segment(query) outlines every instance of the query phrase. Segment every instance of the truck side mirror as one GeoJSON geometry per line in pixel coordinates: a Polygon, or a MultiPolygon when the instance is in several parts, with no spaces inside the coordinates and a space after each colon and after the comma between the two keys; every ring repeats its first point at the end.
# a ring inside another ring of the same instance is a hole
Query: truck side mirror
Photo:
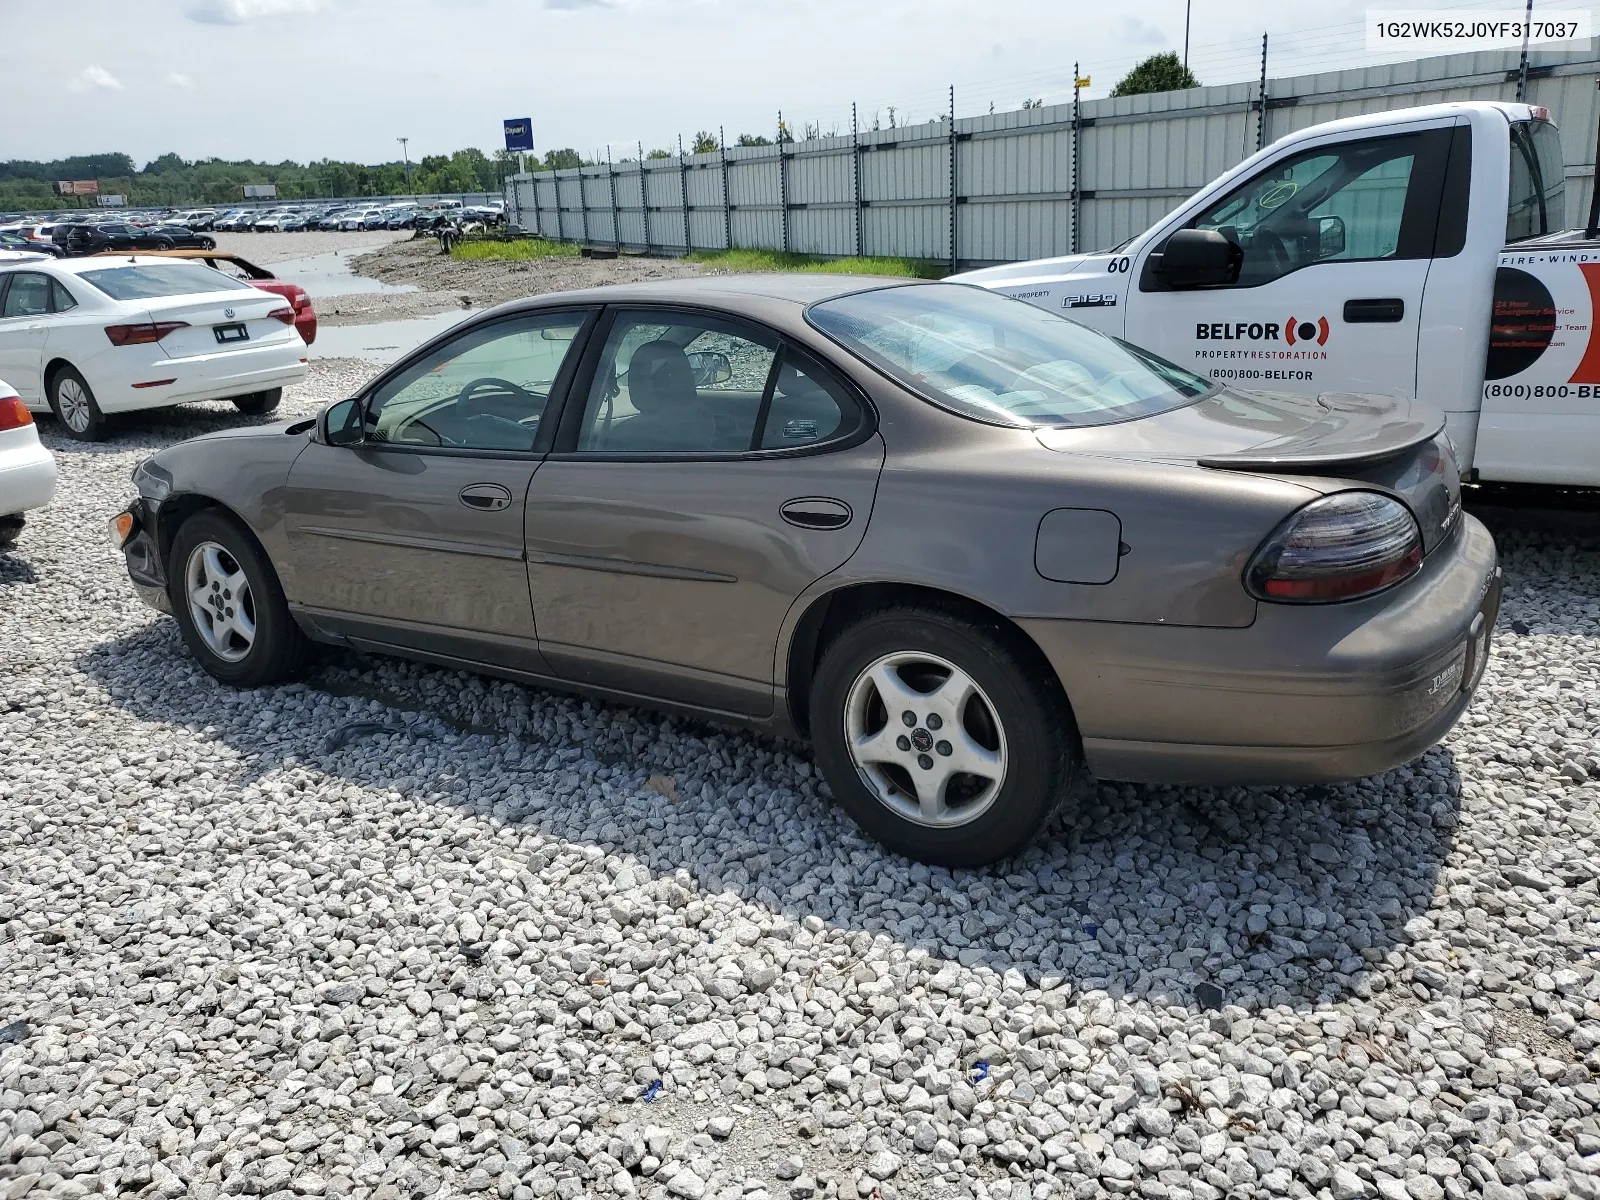
{"type": "Polygon", "coordinates": [[[324,410],[319,419],[321,439],[324,443],[333,446],[348,446],[360,443],[364,436],[361,403],[354,399],[347,399],[336,402],[324,410]]]}
{"type": "Polygon", "coordinates": [[[1168,239],[1163,250],[1160,271],[1167,285],[1175,290],[1234,284],[1238,281],[1243,261],[1243,251],[1239,246],[1215,230],[1180,229],[1168,239]]]}
{"type": "Polygon", "coordinates": [[[1318,259],[1335,257],[1344,252],[1346,245],[1346,236],[1345,225],[1341,217],[1334,215],[1318,217],[1319,232],[1318,259]]]}

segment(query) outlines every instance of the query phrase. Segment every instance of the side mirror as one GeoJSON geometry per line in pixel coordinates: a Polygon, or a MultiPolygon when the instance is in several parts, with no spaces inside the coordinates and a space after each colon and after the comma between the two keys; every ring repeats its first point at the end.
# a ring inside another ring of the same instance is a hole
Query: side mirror
{"type": "Polygon", "coordinates": [[[1341,217],[1334,215],[1318,217],[1319,234],[1318,249],[1318,258],[1331,258],[1343,253],[1346,247],[1346,235],[1345,224],[1341,217]]]}
{"type": "Polygon", "coordinates": [[[324,410],[319,419],[322,442],[334,446],[348,446],[358,444],[364,439],[364,432],[361,404],[356,399],[346,399],[334,403],[324,410]]]}
{"type": "Polygon", "coordinates": [[[696,352],[685,355],[695,376],[695,384],[696,388],[727,382],[732,376],[731,362],[727,355],[720,352],[696,352]]]}
{"type": "Polygon", "coordinates": [[[1161,273],[1170,288],[1183,289],[1233,284],[1238,281],[1243,262],[1243,251],[1238,245],[1215,230],[1180,229],[1168,239],[1162,252],[1161,273]]]}

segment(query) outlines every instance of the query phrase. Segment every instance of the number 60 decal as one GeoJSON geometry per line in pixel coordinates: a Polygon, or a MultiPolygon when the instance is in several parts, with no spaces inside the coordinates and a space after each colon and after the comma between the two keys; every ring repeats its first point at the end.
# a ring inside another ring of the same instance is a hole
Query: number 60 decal
{"type": "Polygon", "coordinates": [[[1129,257],[1124,256],[1122,257],[1114,257],[1108,261],[1108,273],[1125,273],[1130,270],[1131,262],[1129,257]]]}

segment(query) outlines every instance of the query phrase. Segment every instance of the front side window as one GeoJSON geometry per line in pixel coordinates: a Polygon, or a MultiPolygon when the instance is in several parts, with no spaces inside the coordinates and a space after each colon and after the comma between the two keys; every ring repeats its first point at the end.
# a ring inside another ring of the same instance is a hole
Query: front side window
{"type": "Polygon", "coordinates": [[[158,264],[119,266],[78,272],[78,277],[117,301],[162,298],[236,290],[254,290],[250,286],[203,265],[191,263],[162,263],[158,264]]]}
{"type": "Polygon", "coordinates": [[[1424,158],[1431,162],[1437,134],[1414,134],[1362,140],[1308,151],[1273,165],[1199,214],[1191,227],[1219,232],[1244,251],[1238,287],[1257,286],[1319,262],[1425,257],[1432,252],[1432,225],[1437,221],[1437,182],[1422,184],[1424,158]],[[1433,213],[1423,211],[1431,198],[1433,213]]]}
{"type": "Polygon", "coordinates": [[[41,274],[20,272],[11,275],[3,306],[0,310],[0,319],[38,316],[50,313],[50,278],[41,274]]]}
{"type": "Polygon", "coordinates": [[[756,435],[779,346],[767,335],[711,317],[645,312],[621,312],[614,321],[596,370],[583,415],[577,448],[581,452],[628,454],[713,454],[746,452],[761,444],[756,435]]]}
{"type": "Polygon", "coordinates": [[[982,422],[1023,427],[1077,427],[1115,423],[1183,407],[1213,390],[1211,382],[1157,357],[1047,311],[980,288],[954,284],[925,284],[882,288],[812,304],[807,319],[854,354],[940,406],[982,422]]]}
{"type": "Polygon", "coordinates": [[[1547,121],[1514,122],[1510,127],[1510,183],[1508,195],[1506,242],[1510,244],[1562,230],[1565,226],[1565,161],[1556,127],[1547,121]]]}
{"type": "Polygon", "coordinates": [[[531,452],[553,385],[588,315],[584,312],[560,312],[520,318],[475,328],[446,343],[387,382],[373,394],[365,414],[367,441],[419,447],[531,452]]]}

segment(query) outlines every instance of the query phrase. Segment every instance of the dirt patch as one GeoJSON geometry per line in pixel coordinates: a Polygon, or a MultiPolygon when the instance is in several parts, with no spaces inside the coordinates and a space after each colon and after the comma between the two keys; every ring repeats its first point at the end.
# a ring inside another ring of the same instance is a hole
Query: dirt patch
{"type": "Polygon", "coordinates": [[[356,273],[388,283],[413,285],[421,289],[417,293],[357,295],[335,299],[340,318],[359,311],[367,315],[348,317],[351,322],[423,315],[453,308],[482,308],[528,296],[621,283],[699,276],[707,268],[680,260],[626,256],[615,259],[593,259],[565,256],[517,262],[457,260],[441,253],[434,238],[400,241],[359,256],[352,265],[356,273]]]}
{"type": "Polygon", "coordinates": [[[265,265],[308,257],[326,252],[376,248],[397,240],[411,238],[410,231],[331,231],[210,233],[217,240],[219,250],[237,254],[252,262],[265,265]]]}

